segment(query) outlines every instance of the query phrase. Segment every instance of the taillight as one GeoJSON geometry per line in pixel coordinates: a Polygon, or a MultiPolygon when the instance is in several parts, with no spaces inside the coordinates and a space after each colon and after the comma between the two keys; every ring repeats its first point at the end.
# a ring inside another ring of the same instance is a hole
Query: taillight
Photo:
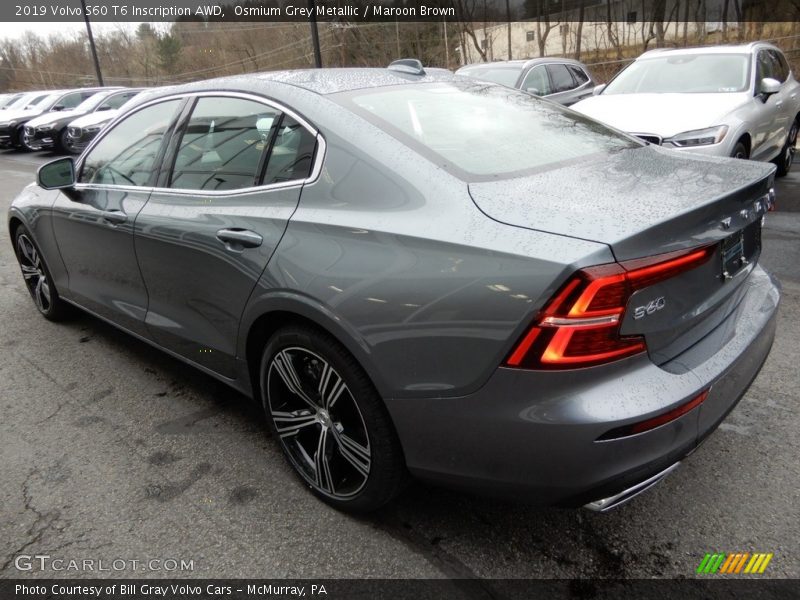
{"type": "Polygon", "coordinates": [[[567,281],[547,304],[533,325],[519,341],[505,362],[505,366],[530,369],[564,369],[584,367],[610,362],[647,350],[643,336],[622,336],[619,330],[629,298],[636,291],[695,268],[708,260],[714,254],[714,245],[698,249],[669,253],[643,259],[595,266],[578,271],[567,281]]]}

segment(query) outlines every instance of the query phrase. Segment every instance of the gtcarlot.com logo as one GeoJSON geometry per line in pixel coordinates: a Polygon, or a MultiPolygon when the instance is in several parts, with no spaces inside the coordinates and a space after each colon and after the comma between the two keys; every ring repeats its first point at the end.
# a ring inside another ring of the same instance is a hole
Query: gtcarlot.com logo
{"type": "Polygon", "coordinates": [[[40,555],[18,555],[14,561],[15,568],[19,571],[87,572],[130,571],[194,571],[194,560],[175,559],[171,558],[129,559],[118,558],[108,559],[78,558],[56,558],[42,554],[40,555]]]}
{"type": "Polygon", "coordinates": [[[696,571],[699,574],[763,574],[773,557],[773,553],[706,553],[696,571]]]}

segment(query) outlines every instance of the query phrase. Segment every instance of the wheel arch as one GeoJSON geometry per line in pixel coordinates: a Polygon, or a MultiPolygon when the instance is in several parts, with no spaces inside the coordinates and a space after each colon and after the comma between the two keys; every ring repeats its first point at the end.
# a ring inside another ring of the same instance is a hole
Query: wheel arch
{"type": "Polygon", "coordinates": [[[752,151],[752,138],[749,132],[745,131],[740,133],[736,143],[743,142],[747,150],[748,159],[751,155],[752,151]]]}
{"type": "Polygon", "coordinates": [[[258,397],[260,383],[258,374],[262,350],[272,335],[279,329],[289,324],[306,324],[316,328],[329,335],[342,345],[354,358],[365,372],[381,397],[387,398],[388,387],[371,361],[369,348],[356,330],[327,307],[316,300],[295,293],[283,292],[261,298],[251,304],[246,311],[240,327],[237,355],[246,362],[254,397],[258,397]]]}

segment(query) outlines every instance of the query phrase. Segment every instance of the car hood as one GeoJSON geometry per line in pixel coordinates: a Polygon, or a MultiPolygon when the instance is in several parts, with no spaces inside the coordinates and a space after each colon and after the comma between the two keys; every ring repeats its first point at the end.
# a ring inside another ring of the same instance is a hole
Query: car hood
{"type": "Polygon", "coordinates": [[[643,146],[607,154],[602,154],[524,177],[497,181],[470,183],[469,190],[474,202],[487,216],[506,224],[603,243],[610,246],[618,260],[626,260],[718,241],[727,234],[720,225],[722,219],[733,216],[735,222],[741,209],[751,209],[752,202],[768,191],[774,169],[771,164],[716,157],[688,155],[655,146],[643,146]]]}
{"type": "Polygon", "coordinates": [[[54,111],[41,114],[28,122],[28,125],[32,127],[36,127],[53,122],[67,122],[86,114],[82,111],[76,111],[54,111]]]}
{"type": "Polygon", "coordinates": [[[84,127],[107,122],[111,120],[118,114],[119,110],[107,110],[105,111],[99,111],[81,116],[70,122],[69,126],[78,127],[84,127]]]}
{"type": "Polygon", "coordinates": [[[0,121],[6,121],[15,120],[28,119],[36,117],[41,114],[41,111],[35,110],[13,110],[9,111],[0,111],[0,121]]]}
{"type": "Polygon", "coordinates": [[[748,93],[714,93],[708,94],[604,94],[591,97],[574,104],[571,108],[588,116],[626,132],[655,134],[667,138],[683,132],[724,124],[724,117],[750,99],[748,93]]]}

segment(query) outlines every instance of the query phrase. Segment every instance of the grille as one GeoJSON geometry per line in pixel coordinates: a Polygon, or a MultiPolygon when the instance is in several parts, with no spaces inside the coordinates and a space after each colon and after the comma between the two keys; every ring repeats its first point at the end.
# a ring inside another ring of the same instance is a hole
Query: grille
{"type": "Polygon", "coordinates": [[[654,134],[645,134],[635,133],[631,135],[633,135],[644,141],[657,145],[662,145],[662,137],[654,134]]]}

